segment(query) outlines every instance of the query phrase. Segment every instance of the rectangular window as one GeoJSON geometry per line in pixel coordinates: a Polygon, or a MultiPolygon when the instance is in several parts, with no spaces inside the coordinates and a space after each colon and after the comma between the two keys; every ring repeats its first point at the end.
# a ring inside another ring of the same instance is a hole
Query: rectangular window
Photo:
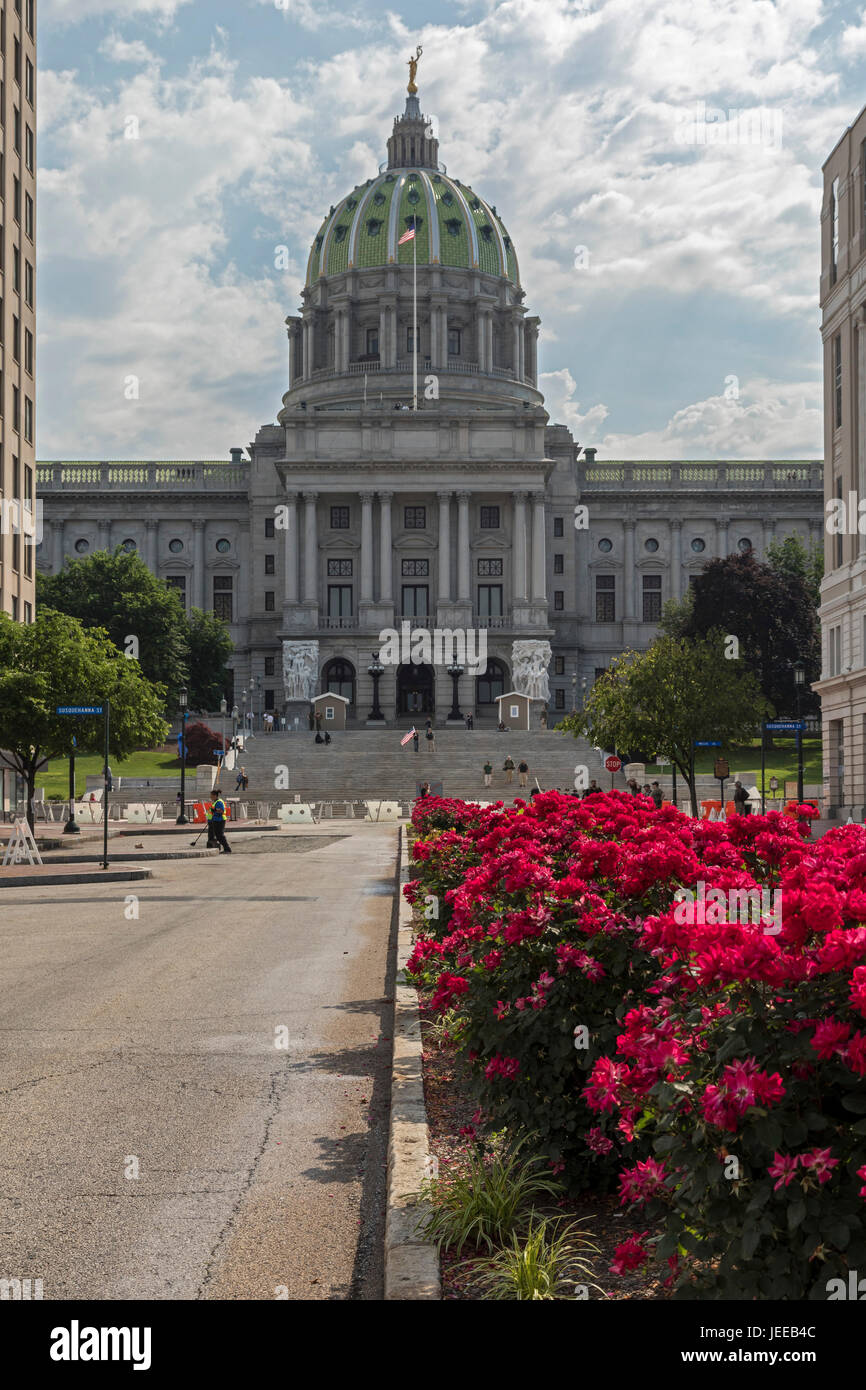
{"type": "Polygon", "coordinates": [[[29,35],[33,38],[34,32],[34,0],[26,0],[26,27],[29,35]]]}
{"type": "Polygon", "coordinates": [[[25,350],[24,361],[25,369],[31,376],[33,373],[33,336],[29,329],[25,329],[25,350]]]}
{"type": "Polygon", "coordinates": [[[20,320],[17,316],[13,315],[13,329],[12,342],[13,358],[17,363],[20,359],[20,320]]]}
{"type": "Polygon", "coordinates": [[[554,611],[564,611],[564,591],[558,590],[554,590],[554,611]]]}
{"type": "Polygon", "coordinates": [[[264,596],[264,611],[271,612],[275,611],[275,591],[265,591],[264,596]]]}
{"type": "Polygon", "coordinates": [[[832,677],[839,675],[841,671],[841,626],[837,626],[829,629],[829,676],[832,677]]]}
{"type": "Polygon", "coordinates": [[[186,610],[186,575],[169,575],[165,576],[165,582],[171,588],[175,589],[182,605],[186,610]]]}
{"type": "Polygon", "coordinates": [[[21,212],[21,186],[20,181],[17,176],[13,176],[13,214],[15,221],[20,224],[21,212]]]}
{"type": "Polygon", "coordinates": [[[478,586],[478,609],[479,617],[484,618],[499,617],[503,616],[503,590],[501,585],[491,585],[483,584],[478,586]]]}
{"type": "Polygon", "coordinates": [[[13,291],[20,294],[20,249],[17,247],[13,247],[13,291]]]}
{"type": "Polygon", "coordinates": [[[503,575],[503,560],[500,558],[480,558],[477,563],[478,576],[483,577],[495,577],[503,575]]]}
{"type": "Polygon", "coordinates": [[[644,575],[642,580],[643,619],[644,623],[658,623],[661,617],[662,597],[662,575],[644,575]]]}
{"type": "Polygon", "coordinates": [[[25,233],[31,241],[33,240],[34,224],[34,207],[33,200],[29,194],[25,194],[25,233]]]}
{"type": "Polygon", "coordinates": [[[14,39],[13,56],[13,71],[15,79],[20,85],[21,79],[21,46],[17,35],[14,39]]]}
{"type": "Polygon", "coordinates": [[[24,436],[27,441],[33,443],[33,403],[31,399],[25,396],[24,405],[24,436]]]}
{"type": "Polygon", "coordinates": [[[25,95],[28,102],[32,107],[33,104],[34,82],[34,68],[29,58],[25,59],[25,95]]]}
{"type": "Polygon", "coordinates": [[[216,617],[227,623],[232,623],[233,601],[233,576],[215,575],[213,579],[213,612],[216,617]]]}
{"type": "Polygon", "coordinates": [[[271,553],[266,553],[264,557],[264,571],[265,575],[275,575],[275,555],[271,553]]]}
{"type": "Polygon", "coordinates": [[[565,691],[559,688],[554,691],[554,706],[556,710],[565,710],[565,691]]]}
{"type": "Polygon", "coordinates": [[[33,307],[34,289],[34,273],[33,266],[29,261],[25,261],[25,301],[29,307],[33,307]]]}
{"type": "Polygon", "coordinates": [[[481,529],[499,529],[500,525],[500,510],[499,506],[481,506],[480,511],[480,525],[481,529]]]}
{"type": "Polygon", "coordinates": [[[20,109],[17,107],[13,107],[13,142],[15,151],[20,154],[21,150],[21,122],[20,109]]]}
{"type": "Polygon", "coordinates": [[[424,577],[429,576],[429,559],[403,559],[401,563],[401,573],[403,577],[424,577]]]}
{"type": "Polygon", "coordinates": [[[341,621],[351,619],[352,615],[352,585],[328,585],[328,613],[329,619],[341,621]]]}
{"type": "Polygon", "coordinates": [[[603,677],[606,673],[607,669],[605,666],[600,668],[594,668],[594,680],[597,681],[603,677]]]}
{"type": "Polygon", "coordinates": [[[27,169],[32,172],[34,168],[34,136],[33,131],[29,125],[25,126],[25,164],[27,169]]]}
{"type": "Polygon", "coordinates": [[[264,522],[264,531],[265,537],[270,539],[275,538],[275,517],[267,517],[264,522]]]}
{"type": "Polygon", "coordinates": [[[20,567],[20,536],[17,532],[12,534],[12,566],[13,570],[18,571],[20,567]]]}
{"type": "Polygon", "coordinates": [[[427,618],[429,610],[429,591],[427,585],[402,585],[401,590],[402,616],[410,618],[414,617],[427,618]]]}
{"type": "Polygon", "coordinates": [[[554,656],[554,675],[563,675],[565,671],[565,658],[562,656],[554,656]]]}
{"type": "Polygon", "coordinates": [[[615,575],[596,575],[596,622],[615,622],[615,575]]]}
{"type": "Polygon", "coordinates": [[[407,327],[407,353],[412,355],[417,351],[420,355],[420,326],[415,330],[413,347],[413,330],[411,325],[407,327]]]}
{"type": "Polygon", "coordinates": [[[554,574],[561,575],[564,573],[564,554],[560,553],[555,553],[553,558],[554,560],[554,574]]]}
{"type": "Polygon", "coordinates": [[[410,506],[404,508],[404,529],[426,529],[426,508],[423,506],[410,506]]]}
{"type": "Polygon", "coordinates": [[[331,519],[330,523],[331,529],[348,529],[350,525],[350,508],[347,506],[332,506],[330,509],[331,519]]]}
{"type": "Polygon", "coordinates": [[[841,333],[834,335],[832,348],[833,356],[834,403],[834,428],[839,429],[842,424],[842,342],[841,333]]]}
{"type": "Polygon", "coordinates": [[[28,602],[24,602],[24,621],[26,625],[32,623],[32,605],[28,602]]]}
{"type": "Polygon", "coordinates": [[[379,357],[379,333],[378,328],[368,328],[366,331],[366,355],[369,357],[379,357]]]}
{"type": "Polygon", "coordinates": [[[275,658],[272,656],[265,656],[264,661],[264,676],[273,676],[275,673],[275,658]]]}
{"type": "Polygon", "coordinates": [[[832,181],[830,199],[831,239],[830,284],[836,284],[838,269],[837,270],[839,242],[839,181],[838,177],[832,181]]]}
{"type": "Polygon", "coordinates": [[[327,562],[327,573],[329,577],[352,577],[353,571],[353,562],[351,558],[345,559],[337,559],[329,558],[327,562]]]}
{"type": "Polygon", "coordinates": [[[460,355],[461,349],[461,331],[453,328],[448,330],[448,356],[456,356],[460,355]]]}
{"type": "MultiPolygon", "coordinates": [[[[833,538],[834,544],[834,568],[839,568],[843,563],[843,536],[841,531],[835,533],[833,538]]],[[[835,495],[837,500],[842,501],[842,480],[840,476],[836,481],[835,495]]]]}
{"type": "Polygon", "coordinates": [[[553,532],[554,538],[562,538],[564,534],[563,518],[558,516],[553,518],[553,532]]]}
{"type": "Polygon", "coordinates": [[[268,711],[273,711],[275,708],[275,694],[273,688],[269,688],[264,690],[264,708],[268,711]]]}
{"type": "Polygon", "coordinates": [[[20,392],[18,386],[13,386],[13,429],[20,432],[20,392]]]}

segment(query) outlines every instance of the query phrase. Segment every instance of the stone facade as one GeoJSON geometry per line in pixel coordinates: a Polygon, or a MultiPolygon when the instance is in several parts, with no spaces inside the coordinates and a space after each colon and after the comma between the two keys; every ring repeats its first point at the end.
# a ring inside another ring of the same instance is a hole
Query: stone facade
{"type": "MultiPolygon", "coordinates": [[[[601,463],[561,425],[550,425],[537,379],[538,319],[527,314],[513,247],[495,209],[444,170],[413,96],[392,135],[389,166],[330,210],[313,247],[300,315],[289,317],[290,380],[276,424],[263,425],[247,450],[231,450],[231,461],[44,464],[38,471],[47,529],[39,563],[55,570],[67,557],[115,544],[136,545],[154,571],[183,589],[187,603],[225,612],[235,644],[233,700],[249,709],[284,709],[283,642],[316,641],[319,653],[319,687],[349,698],[348,725],[365,723],[373,706],[372,658],[389,630],[432,628],[483,635],[490,665],[480,676],[466,669],[458,681],[459,709],[494,720],[496,696],[514,688],[513,643],[550,642],[550,711],[568,711],[614,654],[651,642],[663,601],[679,595],[703,562],[748,542],[761,557],[772,535],[820,535],[822,486],[819,463],[601,463]],[[425,217],[415,248],[396,234],[419,214],[425,217]]],[[[447,720],[454,682],[446,660],[430,665],[408,659],[380,676],[379,702],[386,721],[447,720]]]]}

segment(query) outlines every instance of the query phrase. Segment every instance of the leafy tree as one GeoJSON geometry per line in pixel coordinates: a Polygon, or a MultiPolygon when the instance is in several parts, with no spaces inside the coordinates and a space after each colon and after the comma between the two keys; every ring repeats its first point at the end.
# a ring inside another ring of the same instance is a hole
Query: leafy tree
{"type": "Polygon", "coordinates": [[[226,626],[213,615],[194,609],[188,619],[176,590],[153,574],[139,555],[116,547],[115,552],[99,551],[80,560],[69,561],[57,575],[37,575],[37,602],[77,618],[87,627],[103,627],[120,650],[126,652],[129,637],[137,640],[137,657],[146,678],[165,687],[167,708],[176,709],[179,689],[188,686],[190,708],[206,708],[212,702],[217,705],[227,682],[226,661],[232,649],[226,626]]]}
{"type": "Polygon", "coordinates": [[[793,533],[780,540],[774,540],[768,548],[768,562],[774,570],[790,579],[800,579],[805,585],[817,610],[820,603],[820,587],[824,574],[824,557],[823,546],[820,542],[812,540],[807,546],[799,535],[793,533]]]}
{"type": "Polygon", "coordinates": [[[738,638],[740,660],[757,675],[763,695],[774,713],[790,713],[793,707],[794,691],[792,667],[797,659],[805,663],[804,711],[818,702],[807,689],[820,675],[820,635],[813,597],[805,579],[793,572],[783,572],[756,560],[751,552],[709,561],[694,584],[690,604],[683,604],[666,615],[666,633],[690,640],[704,639],[714,630],[738,638]]]}
{"type": "Polygon", "coordinates": [[[103,720],[99,716],[70,717],[56,714],[58,704],[100,704],[110,699],[109,755],[119,761],[139,746],[156,746],[167,738],[169,727],[161,717],[164,690],[147,682],[137,661],[122,656],[104,631],[87,629],[73,617],[42,607],[33,624],[21,624],[0,612],[0,751],[0,759],[24,778],[27,784],[28,818],[33,825],[32,801],[37,773],[50,759],[69,755],[73,735],[79,752],[104,753],[103,720]]]}
{"type": "Polygon", "coordinates": [[[627,652],[614,659],[605,674],[592,688],[583,711],[569,715],[558,727],[592,739],[593,744],[608,749],[646,748],[674,763],[688,785],[693,814],[697,814],[694,742],[709,737],[721,739],[723,745],[751,738],[766,709],[756,676],[739,661],[725,659],[724,635],[718,632],[695,642],[663,635],[645,653],[627,652]]]}
{"type": "Polygon", "coordinates": [[[227,663],[233,647],[226,624],[213,613],[191,608],[187,625],[189,652],[189,704],[192,709],[216,710],[228,687],[227,663]]]}

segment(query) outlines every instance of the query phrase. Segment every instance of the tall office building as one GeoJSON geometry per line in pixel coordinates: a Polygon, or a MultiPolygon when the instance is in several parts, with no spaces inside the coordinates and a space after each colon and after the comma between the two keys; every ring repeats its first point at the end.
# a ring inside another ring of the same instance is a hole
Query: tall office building
{"type": "Polygon", "coordinates": [[[2,0],[0,7],[0,51],[3,63],[0,78],[0,309],[0,563],[0,609],[20,621],[32,622],[35,604],[35,461],[34,457],[35,383],[36,24],[36,0],[2,0]]]}
{"type": "MultiPolygon", "coordinates": [[[[866,107],[834,148],[823,168],[821,305],[824,362],[825,468],[825,576],[822,586],[821,614],[823,642],[821,681],[814,687],[821,694],[824,743],[824,792],[832,815],[854,808],[859,819],[866,801],[866,535],[861,534],[860,499],[866,498],[866,107]]],[[[866,529],[866,505],[861,525],[866,529]]]]}

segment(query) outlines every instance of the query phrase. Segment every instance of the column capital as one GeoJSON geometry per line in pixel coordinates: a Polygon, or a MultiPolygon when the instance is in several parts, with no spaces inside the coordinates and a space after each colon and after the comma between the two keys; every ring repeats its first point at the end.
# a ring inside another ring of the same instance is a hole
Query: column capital
{"type": "Polygon", "coordinates": [[[670,519],[669,523],[671,530],[678,531],[676,530],[681,530],[683,524],[681,518],[674,517],[670,519]]]}
{"type": "Polygon", "coordinates": [[[471,498],[472,494],[471,490],[464,490],[457,490],[457,498],[460,503],[468,503],[471,498]]]}
{"type": "Polygon", "coordinates": [[[286,501],[291,505],[296,505],[299,498],[299,493],[296,489],[286,488],[285,495],[286,501]]]}
{"type": "Polygon", "coordinates": [[[633,532],[636,526],[636,520],[630,517],[622,518],[622,524],[625,530],[633,532]]]}
{"type": "Polygon", "coordinates": [[[390,502],[394,496],[394,492],[390,490],[379,490],[378,495],[380,502],[390,502]]]}
{"type": "Polygon", "coordinates": [[[437,493],[437,497],[440,503],[446,503],[450,501],[453,494],[452,490],[439,490],[437,493]]]}
{"type": "Polygon", "coordinates": [[[524,489],[518,489],[511,494],[514,501],[521,504],[525,504],[529,496],[528,490],[524,489]]]}
{"type": "Polygon", "coordinates": [[[545,493],[542,491],[533,491],[531,495],[533,504],[535,506],[543,505],[545,501],[545,493]]]}
{"type": "MultiPolygon", "coordinates": [[[[204,529],[205,525],[205,519],[197,518],[192,520],[193,529],[196,531],[200,531],[204,529]]],[[[100,522],[100,525],[109,524],[100,522]]]]}
{"type": "Polygon", "coordinates": [[[363,505],[372,504],[375,494],[372,490],[366,490],[357,493],[363,505]]]}
{"type": "Polygon", "coordinates": [[[308,490],[303,490],[303,497],[305,501],[309,502],[317,500],[319,493],[315,490],[310,489],[308,490]]]}
{"type": "Polygon", "coordinates": [[[151,518],[147,518],[145,521],[145,526],[147,530],[156,530],[159,525],[159,520],[151,518]]]}

